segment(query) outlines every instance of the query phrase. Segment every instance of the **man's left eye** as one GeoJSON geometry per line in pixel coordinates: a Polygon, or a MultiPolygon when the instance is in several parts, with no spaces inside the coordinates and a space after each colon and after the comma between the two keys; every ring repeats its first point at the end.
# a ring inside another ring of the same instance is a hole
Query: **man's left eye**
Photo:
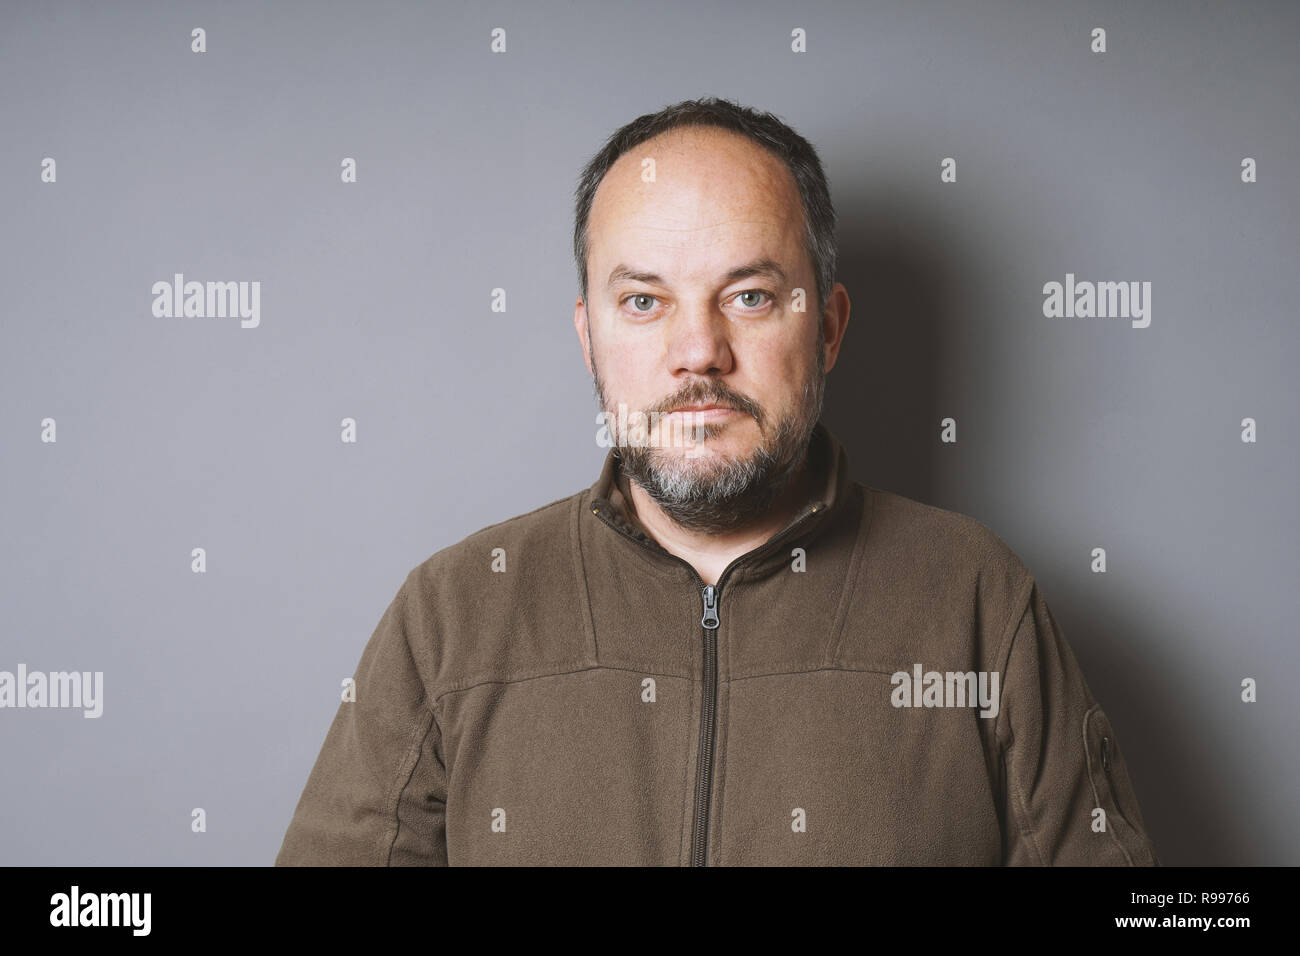
{"type": "Polygon", "coordinates": [[[772,298],[769,293],[759,290],[748,290],[737,294],[736,298],[743,305],[751,308],[755,308],[763,304],[762,300],[756,301],[741,301],[748,297],[763,297],[772,298]]]}

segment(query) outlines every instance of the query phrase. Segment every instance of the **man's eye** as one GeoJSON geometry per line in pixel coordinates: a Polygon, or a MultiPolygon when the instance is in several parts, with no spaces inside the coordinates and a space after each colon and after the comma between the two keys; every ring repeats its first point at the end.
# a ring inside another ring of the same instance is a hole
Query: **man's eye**
{"type": "Polygon", "coordinates": [[[737,294],[736,298],[743,305],[750,308],[757,308],[763,304],[762,300],[751,302],[741,301],[748,297],[767,297],[770,301],[775,299],[771,294],[761,290],[747,290],[737,294]]]}
{"type": "MultiPolygon", "coordinates": [[[[764,297],[770,302],[775,302],[775,296],[764,290],[755,290],[742,291],[733,297],[745,308],[754,309],[759,308],[765,304],[764,297]]],[[[631,307],[634,312],[645,314],[652,310],[654,303],[658,300],[655,295],[641,293],[643,294],[633,294],[624,299],[624,303],[632,303],[631,307]]]]}

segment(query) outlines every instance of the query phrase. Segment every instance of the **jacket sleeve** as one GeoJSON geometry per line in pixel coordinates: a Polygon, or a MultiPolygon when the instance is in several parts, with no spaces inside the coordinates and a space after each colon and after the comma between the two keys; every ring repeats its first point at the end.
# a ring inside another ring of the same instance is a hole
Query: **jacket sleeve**
{"type": "Polygon", "coordinates": [[[1003,863],[1009,865],[1160,866],[1147,832],[1117,738],[1100,706],[1093,699],[1083,675],[1037,584],[1033,584],[1004,658],[1001,703],[995,731],[1003,762],[1003,863]]]}
{"type": "Polygon", "coordinates": [[[370,637],[355,673],[355,700],[341,702],[302,793],[274,864],[278,866],[305,865],[400,866],[447,865],[445,838],[446,773],[442,758],[440,732],[435,711],[412,654],[410,640],[420,637],[422,617],[409,576],[370,637]]]}

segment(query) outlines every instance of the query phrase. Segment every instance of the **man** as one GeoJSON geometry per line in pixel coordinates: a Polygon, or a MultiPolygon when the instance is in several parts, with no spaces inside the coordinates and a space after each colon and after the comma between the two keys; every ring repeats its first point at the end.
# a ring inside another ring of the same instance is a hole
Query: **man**
{"type": "Polygon", "coordinates": [[[1006,545],[976,520],[853,481],[842,447],[820,421],[824,374],[834,366],[849,318],[849,295],[835,279],[834,210],[814,148],[774,117],[711,98],[678,104],[619,129],[587,167],[578,191],[575,243],[580,290],[573,321],[603,412],[598,434],[615,442],[592,488],[481,530],[414,567],[379,623],[356,670],[356,700],[341,703],[284,839],[276,864],[1118,864],[1157,864],[1119,748],[1032,576],[1006,545]]]}

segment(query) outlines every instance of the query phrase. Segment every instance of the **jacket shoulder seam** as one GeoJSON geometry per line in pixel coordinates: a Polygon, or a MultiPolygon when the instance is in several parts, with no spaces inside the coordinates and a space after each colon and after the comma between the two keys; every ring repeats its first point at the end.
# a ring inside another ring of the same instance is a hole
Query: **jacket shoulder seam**
{"type": "Polygon", "coordinates": [[[463,680],[438,692],[434,704],[439,704],[443,698],[451,694],[461,693],[483,685],[496,684],[506,685],[574,674],[592,670],[609,670],[630,671],[634,668],[615,665],[595,663],[585,657],[567,661],[557,662],[551,666],[540,669],[533,673],[521,674],[510,676],[478,678],[474,677],[463,680]]]}
{"type": "Polygon", "coordinates": [[[1011,603],[1012,609],[1002,632],[994,658],[998,672],[1004,676],[999,703],[999,716],[997,720],[997,727],[1003,726],[1003,716],[1006,712],[1001,698],[1005,697],[1009,685],[1005,679],[1010,656],[1017,632],[1026,615],[1030,612],[1030,602],[1035,582],[1032,575],[1027,575],[1020,587],[1020,595],[1011,603]]]}
{"type": "MultiPolygon", "coordinates": [[[[999,670],[1005,677],[1012,646],[1021,623],[1029,612],[1034,583],[1033,575],[1027,575],[1025,581],[1020,587],[1024,597],[1012,603],[1012,611],[1005,627],[998,654],[999,670]]],[[[1019,783],[1008,766],[1007,783],[1010,794],[1009,804],[1014,823],[1024,835],[1039,861],[1040,865],[1048,865],[1031,824],[1019,783]]],[[[1006,712],[1001,698],[999,702],[1000,714],[998,721],[1000,725],[1006,712]]],[[[1005,697],[1010,682],[1003,679],[1001,697],[1005,697]]],[[[1004,755],[1011,748],[1009,740],[999,748],[1004,755]]],[[[1001,739],[995,726],[995,739],[1001,739]]]]}
{"type": "Polygon", "coordinates": [[[391,835],[387,841],[387,849],[383,853],[383,865],[391,866],[392,854],[401,829],[400,808],[401,799],[414,777],[414,771],[419,761],[424,744],[436,724],[436,716],[427,699],[422,706],[423,712],[410,733],[411,743],[397,773],[389,800],[386,815],[391,817],[391,835]]]}

